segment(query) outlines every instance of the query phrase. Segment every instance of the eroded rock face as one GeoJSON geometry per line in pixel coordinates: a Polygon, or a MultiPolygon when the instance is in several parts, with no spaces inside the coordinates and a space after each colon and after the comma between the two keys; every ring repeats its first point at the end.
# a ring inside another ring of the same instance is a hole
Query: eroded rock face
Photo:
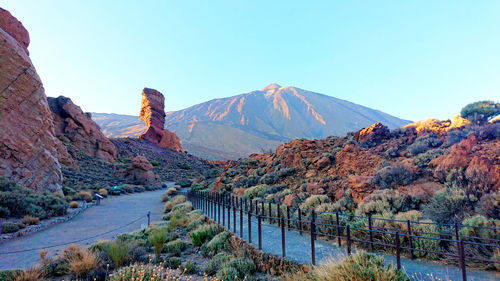
{"type": "Polygon", "coordinates": [[[29,45],[30,41],[29,33],[24,27],[21,22],[17,20],[14,16],[11,15],[9,11],[0,8],[0,28],[2,29],[17,41],[24,49],[27,55],[29,53],[27,49],[29,45]]]}
{"type": "Polygon", "coordinates": [[[389,139],[391,135],[389,130],[388,127],[378,122],[374,124],[355,133],[353,137],[358,143],[360,143],[364,141],[372,143],[379,143],[383,140],[385,139],[389,139]]]}
{"type": "Polygon", "coordinates": [[[29,36],[20,23],[5,10],[0,10],[0,92],[0,175],[23,186],[37,190],[47,190],[61,192],[62,177],[60,165],[58,158],[61,153],[61,159],[71,159],[65,148],[55,136],[52,115],[47,102],[42,83],[29,57],[26,49],[29,43],[29,36]]]}
{"type": "Polygon", "coordinates": [[[159,91],[148,88],[144,88],[142,94],[140,115],[140,119],[146,123],[147,127],[146,132],[140,135],[139,138],[143,139],[160,146],[170,148],[177,151],[182,151],[181,141],[176,134],[168,130],[164,129],[165,118],[164,105],[164,96],[159,91]]]}
{"type": "Polygon", "coordinates": [[[156,186],[160,184],[159,178],[153,171],[153,167],[149,161],[143,156],[137,156],[132,159],[132,164],[127,168],[123,170],[117,172],[118,175],[123,177],[127,181],[137,184],[144,185],[148,184],[156,186]]]}
{"type": "Polygon", "coordinates": [[[55,128],[55,132],[56,136],[66,142],[70,143],[90,156],[97,157],[113,164],[117,153],[115,145],[103,135],[99,127],[91,118],[90,113],[85,113],[67,97],[60,96],[57,98],[48,98],[49,106],[53,113],[55,128]]]}

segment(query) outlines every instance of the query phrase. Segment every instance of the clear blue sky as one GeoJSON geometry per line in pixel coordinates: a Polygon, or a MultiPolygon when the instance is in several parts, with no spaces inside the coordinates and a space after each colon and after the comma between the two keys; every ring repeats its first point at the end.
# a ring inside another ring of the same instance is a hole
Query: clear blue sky
{"type": "Polygon", "coordinates": [[[442,119],[452,117],[468,102],[485,99],[500,101],[500,1],[254,1],[130,1],[2,0],[0,6],[11,11],[29,29],[31,40],[29,51],[49,96],[65,95],[71,98],[86,111],[107,112],[138,115],[141,89],[147,86],[161,91],[166,97],[166,111],[177,110],[215,98],[230,96],[262,88],[271,83],[297,87],[333,96],[378,109],[402,118],[416,120],[434,117],[442,119]]]}

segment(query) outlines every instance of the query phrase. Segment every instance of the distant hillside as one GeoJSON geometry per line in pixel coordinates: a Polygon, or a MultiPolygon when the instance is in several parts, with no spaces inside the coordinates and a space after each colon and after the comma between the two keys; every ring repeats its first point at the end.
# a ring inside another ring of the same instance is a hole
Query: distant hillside
{"type": "MultiPolygon", "coordinates": [[[[261,90],[226,98],[216,99],[178,111],[167,113],[165,127],[175,132],[182,141],[185,149],[198,156],[213,159],[234,159],[247,156],[252,153],[271,150],[281,143],[300,138],[316,139],[334,135],[343,135],[350,131],[355,131],[377,122],[385,124],[390,128],[398,128],[410,122],[400,119],[380,111],[329,96],[293,87],[282,87],[275,84],[271,84],[261,90]]],[[[111,114],[93,113],[93,118],[101,127],[105,135],[109,137],[136,136],[146,129],[139,117],[111,114]]]]}

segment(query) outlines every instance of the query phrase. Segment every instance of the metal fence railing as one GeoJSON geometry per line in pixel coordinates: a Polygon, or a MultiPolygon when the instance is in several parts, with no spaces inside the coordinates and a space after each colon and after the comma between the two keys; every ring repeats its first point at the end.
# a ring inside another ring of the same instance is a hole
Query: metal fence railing
{"type": "Polygon", "coordinates": [[[302,235],[308,234],[310,238],[312,265],[316,264],[315,242],[318,237],[334,240],[340,246],[345,245],[349,256],[354,245],[361,247],[373,252],[381,251],[394,253],[396,259],[397,268],[401,270],[401,258],[405,253],[412,259],[425,255],[432,255],[439,259],[446,259],[455,263],[459,266],[462,274],[462,280],[467,280],[467,263],[475,262],[495,266],[500,261],[492,258],[494,252],[500,253],[500,240],[498,235],[500,229],[495,226],[474,226],[455,224],[438,224],[431,222],[425,222],[380,218],[369,216],[357,216],[353,214],[304,212],[299,208],[293,210],[289,207],[258,200],[254,200],[229,194],[205,191],[190,191],[186,193],[188,200],[193,203],[194,207],[201,210],[219,224],[243,236],[244,214],[247,221],[248,241],[252,243],[252,220],[257,220],[257,246],[262,250],[262,221],[277,225],[281,231],[282,256],[286,257],[285,229],[292,231],[296,231],[302,235]],[[482,231],[483,236],[475,235],[460,235],[460,230],[466,228],[482,231]],[[388,227],[382,226],[376,221],[383,221],[396,227],[388,227]],[[425,248],[426,243],[435,245],[435,248],[425,248]],[[432,225],[431,230],[426,230],[426,226],[432,225]],[[236,222],[239,215],[239,230],[236,222]]]}

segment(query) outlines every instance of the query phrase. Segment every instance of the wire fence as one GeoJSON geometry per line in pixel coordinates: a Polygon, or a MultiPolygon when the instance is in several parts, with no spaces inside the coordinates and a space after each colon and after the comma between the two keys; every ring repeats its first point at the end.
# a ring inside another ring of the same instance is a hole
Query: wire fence
{"type": "Polygon", "coordinates": [[[281,230],[282,257],[286,256],[285,230],[296,231],[302,235],[306,234],[310,235],[311,257],[311,264],[316,265],[315,241],[320,237],[334,241],[340,246],[346,246],[347,254],[350,255],[354,246],[362,248],[372,252],[388,252],[396,256],[397,269],[401,269],[401,257],[406,255],[412,259],[422,258],[440,260],[446,260],[460,268],[463,281],[467,280],[467,265],[493,267],[500,264],[500,241],[499,237],[500,229],[495,226],[475,226],[456,224],[439,224],[431,222],[392,219],[337,213],[327,213],[305,212],[299,208],[293,209],[287,206],[235,196],[235,195],[204,191],[190,191],[184,194],[193,204],[195,208],[200,209],[221,225],[243,236],[244,226],[244,216],[246,221],[248,242],[252,243],[252,238],[257,239],[258,250],[262,250],[262,222],[266,222],[277,226],[281,230]],[[460,235],[461,230],[466,228],[473,229],[469,233],[480,233],[483,235],[460,235]],[[252,237],[252,225],[257,222],[257,237],[252,237]],[[237,217],[239,217],[239,226],[237,226],[237,217]]]}

